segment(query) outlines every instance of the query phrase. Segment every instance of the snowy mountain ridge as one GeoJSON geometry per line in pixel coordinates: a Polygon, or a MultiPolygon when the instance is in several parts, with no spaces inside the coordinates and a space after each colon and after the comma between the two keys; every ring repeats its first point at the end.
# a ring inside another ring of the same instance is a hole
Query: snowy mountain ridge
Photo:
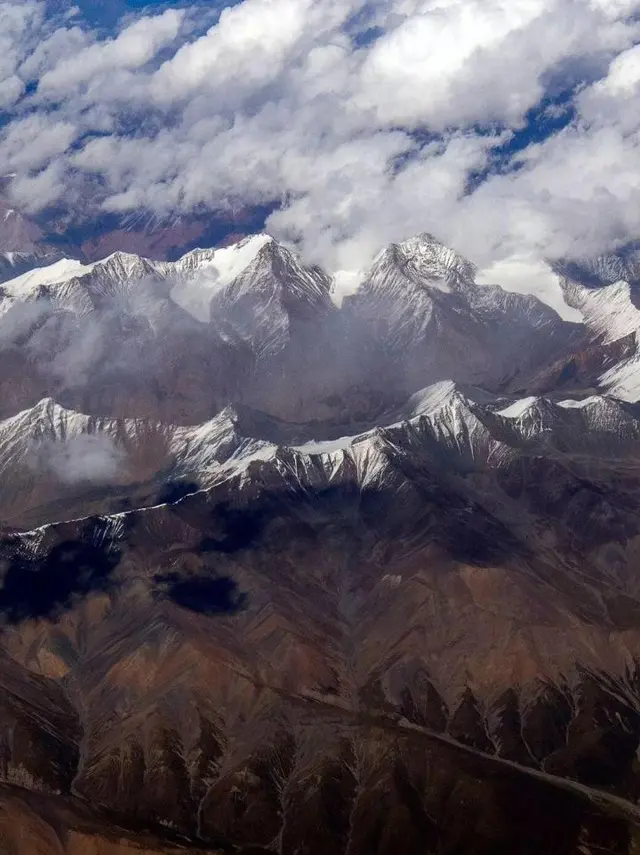
{"type": "MultiPolygon", "coordinates": [[[[249,269],[259,255],[264,265],[274,264],[269,259],[278,258],[280,263],[289,267],[290,280],[304,281],[307,288],[324,301],[327,282],[330,288],[330,276],[323,274],[321,285],[300,263],[290,251],[265,234],[257,234],[224,248],[192,250],[175,262],[159,262],[118,251],[97,262],[86,264],[74,259],[62,258],[47,266],[34,268],[4,282],[1,293],[14,299],[33,299],[41,286],[56,286],[78,279],[89,288],[100,282],[120,283],[150,276],[159,280],[173,279],[172,295],[177,302],[190,304],[185,295],[189,293],[188,283],[197,277],[207,282],[214,291],[227,285],[249,269]]],[[[385,249],[375,258],[369,277],[378,273],[389,281],[401,273],[409,280],[446,292],[451,288],[473,284],[476,267],[426,233],[385,249]]],[[[398,282],[385,281],[386,288],[398,288],[398,282]]],[[[202,317],[201,306],[193,311],[198,318],[202,317]]]]}
{"type": "MultiPolygon", "coordinates": [[[[193,399],[179,416],[168,415],[168,422],[194,423],[237,401],[295,422],[311,411],[314,419],[345,418],[355,389],[359,409],[374,411],[401,401],[423,387],[448,379],[498,392],[519,393],[545,364],[571,364],[586,348],[613,345],[628,336],[637,336],[623,359],[594,361],[584,387],[630,401],[640,400],[637,334],[640,321],[629,282],[619,281],[596,289],[558,272],[567,304],[579,310],[582,323],[568,323],[540,299],[477,280],[474,265],[426,233],[384,249],[350,292],[336,297],[339,281],[317,267],[307,267],[295,252],[262,233],[221,249],[194,249],[175,262],[158,262],[120,251],[89,265],[68,258],[24,273],[0,285],[0,343],[29,337],[24,352],[38,375],[36,395],[50,394],[77,409],[94,411],[90,399],[97,399],[96,412],[128,416],[126,401],[106,405],[99,384],[107,384],[109,397],[119,397],[112,379],[115,371],[121,382],[135,365],[148,362],[161,387],[171,381],[171,367],[177,358],[193,399]],[[197,391],[212,369],[216,377],[211,406],[197,391]],[[76,397],[59,398],[78,377],[89,386],[76,397]]],[[[166,418],[163,407],[151,403],[136,407],[132,415],[166,418]]],[[[155,386],[146,383],[143,400],[155,386]]],[[[21,398],[27,406],[35,396],[21,398]]],[[[21,387],[11,384],[12,396],[21,387]]]]}
{"type": "MultiPolygon", "coordinates": [[[[278,423],[265,424],[261,431],[258,415],[228,407],[206,423],[185,428],[142,420],[98,418],[64,408],[50,398],[0,423],[0,472],[6,480],[15,477],[15,467],[27,465],[35,475],[40,467],[51,472],[51,460],[64,460],[67,467],[72,459],[82,481],[82,459],[88,451],[103,448],[118,463],[117,472],[109,472],[107,481],[130,481],[131,471],[145,455],[152,457],[152,468],[173,479],[191,479],[201,490],[237,477],[246,485],[270,467],[302,484],[335,483],[353,478],[360,489],[388,476],[399,454],[437,454],[441,461],[459,459],[490,468],[498,468],[521,451],[570,459],[573,455],[598,451],[603,458],[621,458],[640,451],[640,410],[603,396],[553,401],[547,398],[531,396],[516,400],[490,396],[481,390],[461,386],[446,380],[415,393],[402,409],[361,433],[336,437],[278,437],[278,423]],[[44,449],[46,455],[37,459],[37,454],[44,449]],[[93,445],[80,441],[89,438],[93,445]]],[[[88,465],[85,478],[98,484],[101,475],[88,465]]]]}

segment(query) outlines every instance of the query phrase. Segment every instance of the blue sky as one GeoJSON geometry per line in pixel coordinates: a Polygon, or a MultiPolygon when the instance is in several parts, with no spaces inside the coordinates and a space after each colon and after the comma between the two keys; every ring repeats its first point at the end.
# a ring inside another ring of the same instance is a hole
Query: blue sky
{"type": "Polygon", "coordinates": [[[142,12],[155,11],[172,6],[181,5],[163,0],[80,0],[76,4],[79,9],[84,20],[92,26],[97,26],[113,28],[122,17],[132,12],[142,12]]]}

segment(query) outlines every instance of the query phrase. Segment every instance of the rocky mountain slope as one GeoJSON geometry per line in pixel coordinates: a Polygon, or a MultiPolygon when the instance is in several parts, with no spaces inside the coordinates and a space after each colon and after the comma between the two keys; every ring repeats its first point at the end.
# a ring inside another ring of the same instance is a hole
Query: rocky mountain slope
{"type": "Polygon", "coordinates": [[[558,266],[565,299],[584,319],[569,324],[539,300],[476,283],[474,266],[425,234],[383,250],[352,294],[339,301],[333,278],[262,234],[225,249],[193,251],[174,263],[118,253],[92,265],[66,260],[16,275],[3,284],[0,301],[0,793],[0,851],[15,853],[229,852],[292,855],[452,855],[458,853],[590,855],[640,852],[640,414],[633,276],[610,261],[558,266]]]}

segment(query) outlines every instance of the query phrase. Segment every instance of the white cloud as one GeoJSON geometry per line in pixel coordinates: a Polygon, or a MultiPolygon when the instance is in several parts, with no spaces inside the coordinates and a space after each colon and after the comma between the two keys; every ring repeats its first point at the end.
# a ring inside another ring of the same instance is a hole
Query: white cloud
{"type": "Polygon", "coordinates": [[[89,34],[76,26],[55,28],[49,35],[44,34],[39,40],[35,48],[21,64],[19,69],[22,79],[30,81],[39,79],[67,57],[76,56],[86,48],[91,41],[89,34]]]}
{"type": "Polygon", "coordinates": [[[3,140],[3,158],[6,170],[19,173],[44,167],[58,156],[65,153],[73,141],[76,135],[75,127],[70,122],[53,120],[44,115],[32,114],[17,124],[10,126],[3,140]]]}
{"type": "MultiPolygon", "coordinates": [[[[70,23],[44,31],[39,44],[23,34],[37,26],[41,9],[34,3],[27,23],[15,23],[12,60],[0,68],[16,117],[0,136],[0,160],[19,175],[12,186],[16,201],[35,211],[64,196],[77,173],[98,177],[104,195],[97,201],[112,212],[146,208],[156,212],[233,208],[281,199],[284,205],[268,221],[273,232],[299,241],[307,257],[339,270],[357,270],[384,244],[427,229],[486,267],[509,260],[597,250],[640,234],[640,201],[638,152],[640,63],[638,52],[640,0],[390,0],[247,0],[223,11],[218,22],[200,36],[190,36],[185,17],[174,10],[129,24],[117,37],[105,40],[70,23]],[[524,124],[526,113],[548,92],[574,85],[583,76],[586,82],[572,100],[577,116],[570,127],[539,144],[530,144],[518,156],[518,168],[491,175],[472,194],[466,191],[469,175],[490,167],[493,148],[524,124]],[[39,80],[37,94],[21,97],[25,81],[39,80]],[[380,29],[369,42],[361,34],[369,25],[380,29]]],[[[530,288],[547,287],[534,274],[529,274],[530,288]]]]}
{"type": "Polygon", "coordinates": [[[480,284],[498,284],[507,291],[522,294],[534,294],[543,302],[550,306],[565,320],[579,323],[583,321],[582,313],[565,302],[559,279],[545,262],[535,257],[519,255],[515,255],[510,258],[501,261],[477,272],[476,281],[480,284]]]}
{"type": "Polygon", "coordinates": [[[546,80],[563,63],[567,65],[582,58],[621,50],[629,46],[635,30],[587,3],[572,3],[563,0],[427,0],[417,12],[377,42],[367,57],[362,70],[358,97],[384,122],[398,122],[412,125],[424,123],[434,130],[495,122],[518,126],[527,110],[536,104],[544,93],[546,80]]]}
{"type": "Polygon", "coordinates": [[[51,440],[39,443],[30,460],[34,469],[48,469],[61,481],[66,484],[89,483],[107,484],[117,482],[125,473],[126,453],[115,444],[114,440],[106,434],[77,434],[58,441],[51,440]]]}
{"type": "Polygon", "coordinates": [[[36,2],[26,2],[16,3],[10,2],[0,2],[0,110],[5,110],[13,106],[20,98],[25,90],[22,78],[17,74],[20,63],[24,56],[32,47],[32,34],[41,24],[44,12],[44,3],[36,2]]]}
{"type": "Polygon", "coordinates": [[[20,174],[12,181],[12,191],[19,200],[22,210],[27,213],[35,213],[46,207],[55,203],[64,196],[66,185],[64,167],[60,161],[54,161],[45,168],[33,174],[20,174]]]}
{"type": "Polygon", "coordinates": [[[58,94],[68,96],[74,88],[82,84],[94,83],[96,79],[114,72],[137,69],[149,62],[162,48],[172,43],[178,35],[184,14],[178,10],[167,10],[162,14],[152,18],[144,18],[132,24],[121,32],[115,39],[88,45],[78,52],[64,58],[52,68],[44,73],[39,81],[40,95],[47,97],[58,94]]]}
{"type": "Polygon", "coordinates": [[[451,125],[476,121],[483,122],[506,118],[519,119],[525,109],[540,98],[541,87],[536,75],[527,67],[526,44],[516,44],[519,32],[531,25],[544,9],[544,2],[496,2],[492,0],[469,0],[465,2],[425,3],[423,8],[377,42],[367,57],[362,69],[358,97],[364,106],[374,111],[382,122],[428,123],[430,127],[438,129],[451,125]],[[507,88],[498,80],[509,71],[517,73],[519,85],[507,88]],[[513,63],[518,52],[518,63],[513,63]]]}
{"type": "Polygon", "coordinates": [[[194,91],[198,93],[203,86],[207,90],[217,90],[217,98],[224,101],[227,95],[226,88],[249,90],[256,86],[263,86],[277,74],[288,55],[305,33],[308,25],[307,18],[312,14],[313,0],[246,0],[241,5],[223,10],[219,22],[197,41],[184,47],[156,73],[151,85],[151,93],[156,100],[163,102],[185,97],[194,91]]]}
{"type": "MultiPolygon", "coordinates": [[[[358,269],[385,243],[400,240],[424,230],[426,224],[439,236],[444,236],[443,223],[455,218],[470,170],[481,168],[485,162],[490,139],[462,133],[449,139],[446,144],[431,144],[415,154],[404,168],[391,175],[376,163],[375,156],[386,162],[390,157],[376,137],[369,139],[369,152],[364,145],[354,150],[352,162],[345,165],[338,159],[327,160],[319,169],[309,160],[306,168],[315,172],[313,185],[289,205],[271,216],[269,226],[273,230],[299,240],[309,260],[322,261],[330,267],[343,270],[358,269]]],[[[383,140],[396,139],[396,155],[407,147],[407,138],[384,135],[383,140]]]]}
{"type": "Polygon", "coordinates": [[[456,221],[447,224],[447,232],[459,241],[467,230],[472,229],[469,244],[473,244],[474,256],[483,262],[491,260],[487,255],[501,250],[506,257],[525,248],[540,257],[597,253],[637,235],[640,231],[640,144],[637,135],[625,135],[614,127],[592,127],[585,130],[576,124],[530,150],[520,170],[506,175],[494,177],[461,203],[456,212],[456,221]]]}
{"type": "Polygon", "coordinates": [[[637,100],[640,93],[640,44],[618,54],[611,64],[607,76],[597,82],[579,95],[578,102],[581,116],[591,125],[603,127],[608,126],[622,132],[635,132],[638,126],[637,107],[637,100]]]}

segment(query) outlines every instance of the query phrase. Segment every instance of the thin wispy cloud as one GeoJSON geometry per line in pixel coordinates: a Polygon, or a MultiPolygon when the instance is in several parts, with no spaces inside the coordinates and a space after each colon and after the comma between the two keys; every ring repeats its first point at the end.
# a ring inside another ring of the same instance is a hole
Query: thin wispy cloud
{"type": "Polygon", "coordinates": [[[31,467],[37,472],[48,471],[64,484],[80,484],[84,483],[99,484],[115,483],[126,474],[126,453],[106,434],[77,434],[58,441],[53,440],[41,442],[36,446],[28,460],[31,467]]]}

